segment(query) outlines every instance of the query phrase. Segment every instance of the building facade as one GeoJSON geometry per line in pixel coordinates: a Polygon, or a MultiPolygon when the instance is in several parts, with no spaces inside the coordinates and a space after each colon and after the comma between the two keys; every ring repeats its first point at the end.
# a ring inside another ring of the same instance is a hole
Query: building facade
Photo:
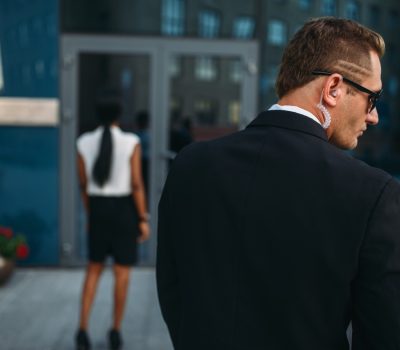
{"type": "MultiPolygon", "coordinates": [[[[399,72],[400,39],[397,34],[400,26],[400,4],[395,0],[254,0],[243,1],[211,0],[100,0],[95,2],[84,0],[0,0],[0,131],[0,225],[10,226],[27,235],[32,254],[25,264],[54,265],[71,265],[83,263],[85,256],[85,219],[76,184],[74,143],[77,135],[96,126],[95,106],[97,101],[108,94],[118,96],[123,106],[122,125],[126,130],[139,131],[138,117],[144,110],[149,116],[148,131],[152,137],[148,152],[151,161],[148,190],[154,232],[157,201],[173,151],[170,146],[174,133],[185,125],[193,140],[207,139],[235,131],[246,125],[256,114],[276,101],[274,86],[283,49],[296,31],[309,17],[334,16],[354,19],[376,30],[384,36],[387,47],[382,63],[384,97],[379,105],[380,124],[368,131],[353,155],[400,176],[400,119],[397,113],[399,106],[399,72]]],[[[144,264],[154,263],[155,239],[154,234],[152,240],[142,248],[141,255],[144,264]]]]}

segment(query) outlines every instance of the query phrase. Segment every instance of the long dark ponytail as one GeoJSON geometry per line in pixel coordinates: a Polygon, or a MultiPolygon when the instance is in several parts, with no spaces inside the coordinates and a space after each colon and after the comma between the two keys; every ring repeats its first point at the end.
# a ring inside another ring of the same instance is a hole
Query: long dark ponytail
{"type": "Polygon", "coordinates": [[[93,178],[95,182],[99,187],[103,187],[108,180],[110,176],[112,160],[112,153],[113,145],[110,127],[113,122],[117,120],[120,114],[120,105],[115,102],[101,102],[97,107],[97,115],[99,119],[101,124],[104,128],[99,149],[99,152],[92,171],[93,178]]]}

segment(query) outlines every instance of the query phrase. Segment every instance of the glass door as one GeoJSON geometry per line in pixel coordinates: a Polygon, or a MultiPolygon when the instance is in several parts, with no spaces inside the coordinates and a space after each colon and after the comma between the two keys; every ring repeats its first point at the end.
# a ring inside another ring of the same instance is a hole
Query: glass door
{"type": "MultiPolygon", "coordinates": [[[[67,35],[62,37],[61,119],[60,131],[61,143],[60,217],[61,253],[61,265],[82,265],[86,259],[86,214],[79,194],[76,165],[76,139],[82,133],[93,129],[97,126],[96,105],[99,101],[106,99],[117,100],[123,109],[119,124],[122,130],[137,134],[141,140],[143,173],[150,213],[152,205],[151,195],[152,191],[151,178],[152,174],[151,155],[154,151],[152,145],[153,117],[158,114],[156,90],[156,78],[159,73],[156,61],[156,46],[153,40],[123,37],[74,35],[67,35]]],[[[153,259],[150,255],[151,244],[147,242],[139,247],[139,264],[144,265],[151,264],[153,259]]]]}
{"type": "MultiPolygon", "coordinates": [[[[121,115],[119,119],[119,126],[124,131],[135,133],[140,138],[142,151],[142,170],[146,193],[148,194],[149,173],[150,135],[149,127],[151,122],[150,107],[150,56],[146,54],[82,53],[78,56],[79,62],[78,84],[79,88],[77,124],[77,137],[83,133],[94,130],[98,125],[96,113],[96,107],[98,103],[105,100],[118,101],[121,106],[121,115]]],[[[82,201],[79,197],[78,222],[75,241],[78,242],[80,260],[86,258],[86,248],[87,226],[86,215],[82,201]]],[[[139,263],[145,263],[148,259],[148,245],[139,245],[139,263]]]]}
{"type": "Polygon", "coordinates": [[[257,64],[258,50],[257,43],[222,40],[142,38],[110,36],[64,35],[61,40],[62,58],[61,81],[61,113],[60,134],[61,142],[60,217],[61,265],[81,265],[86,259],[86,220],[78,190],[76,170],[76,138],[83,132],[93,129],[96,124],[95,105],[102,96],[117,96],[122,104],[121,128],[136,133],[142,141],[144,177],[147,189],[152,231],[151,239],[139,248],[140,265],[154,265],[156,257],[157,206],[171,161],[182,148],[191,142],[219,137],[240,129],[255,117],[257,90],[257,64]]]}
{"type": "MultiPolygon", "coordinates": [[[[160,152],[157,156],[161,161],[154,165],[157,169],[156,174],[156,196],[158,202],[169,167],[176,154],[184,147],[191,142],[208,140],[232,133],[243,128],[256,116],[257,96],[258,92],[257,87],[258,43],[248,41],[242,42],[226,40],[213,40],[195,39],[189,40],[169,39],[163,48],[162,55],[161,83],[159,86],[161,99],[160,103],[164,112],[164,118],[157,122],[157,148],[160,152]]],[[[157,206],[152,211],[157,214],[157,206]]]]}
{"type": "Polygon", "coordinates": [[[170,104],[169,109],[169,140],[168,147],[171,152],[178,153],[188,142],[206,140],[223,136],[236,131],[240,128],[241,114],[241,93],[244,70],[243,65],[239,57],[225,57],[205,55],[172,54],[170,58],[169,65],[170,104]]]}

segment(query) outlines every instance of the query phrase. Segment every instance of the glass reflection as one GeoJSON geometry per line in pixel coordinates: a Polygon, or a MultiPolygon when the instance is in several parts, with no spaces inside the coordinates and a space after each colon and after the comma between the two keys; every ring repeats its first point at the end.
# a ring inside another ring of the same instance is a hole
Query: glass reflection
{"type": "Polygon", "coordinates": [[[241,83],[243,76],[243,65],[239,58],[230,57],[180,55],[173,55],[169,64],[173,66],[180,61],[179,70],[180,74],[170,74],[170,142],[170,151],[177,153],[186,144],[192,141],[206,140],[222,136],[238,130],[240,122],[241,83]]]}

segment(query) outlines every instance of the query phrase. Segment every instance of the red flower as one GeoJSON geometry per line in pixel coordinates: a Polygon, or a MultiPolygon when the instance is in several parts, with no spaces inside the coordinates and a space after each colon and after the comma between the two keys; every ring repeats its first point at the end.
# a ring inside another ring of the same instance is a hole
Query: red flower
{"type": "Polygon", "coordinates": [[[13,232],[11,228],[5,227],[0,227],[0,235],[2,235],[6,237],[7,238],[11,238],[13,236],[13,232]]]}
{"type": "Polygon", "coordinates": [[[28,257],[29,253],[29,249],[27,245],[25,244],[19,244],[16,250],[16,254],[17,258],[22,259],[24,259],[28,257]]]}

